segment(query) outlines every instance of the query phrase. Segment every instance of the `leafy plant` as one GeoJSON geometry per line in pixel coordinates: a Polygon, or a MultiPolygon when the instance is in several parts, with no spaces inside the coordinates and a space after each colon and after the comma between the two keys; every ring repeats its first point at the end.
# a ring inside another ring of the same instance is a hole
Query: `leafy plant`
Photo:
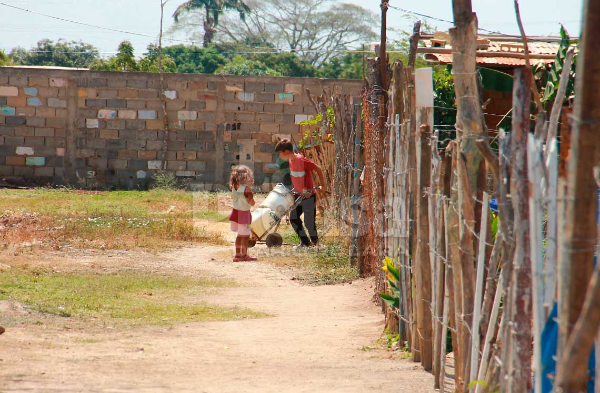
{"type": "Polygon", "coordinates": [[[387,257],[381,262],[383,263],[382,270],[386,271],[386,277],[388,281],[388,286],[392,293],[391,295],[386,293],[380,293],[381,298],[389,305],[395,309],[399,309],[400,293],[399,285],[400,281],[400,275],[399,271],[395,266],[394,262],[391,258],[387,257]]]}
{"type": "Polygon", "coordinates": [[[159,171],[152,177],[152,181],[153,185],[152,188],[165,189],[173,189],[177,188],[177,181],[175,175],[169,172],[159,171]]]}
{"type": "MultiPolygon", "coordinates": [[[[566,30],[562,24],[561,26],[560,33],[561,37],[561,41],[557,52],[555,61],[546,68],[542,67],[545,71],[542,76],[540,73],[540,68],[534,70],[534,74],[541,75],[542,83],[545,79],[545,85],[541,101],[545,104],[554,102],[556,95],[566,56],[568,49],[572,42],[566,30]]],[[[566,99],[573,95],[575,82],[576,57],[574,57],[570,72],[568,86],[567,84],[566,99]]]]}

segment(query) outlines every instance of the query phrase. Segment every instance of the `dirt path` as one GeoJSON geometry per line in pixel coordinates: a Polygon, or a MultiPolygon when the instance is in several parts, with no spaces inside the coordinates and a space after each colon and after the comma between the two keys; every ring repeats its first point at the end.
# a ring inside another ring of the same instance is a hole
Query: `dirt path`
{"type": "Polygon", "coordinates": [[[91,328],[84,326],[19,325],[11,327],[0,338],[0,392],[300,392],[433,392],[433,378],[414,363],[400,359],[390,359],[390,351],[363,348],[373,346],[383,329],[383,316],[371,300],[373,292],[371,280],[358,280],[350,284],[331,286],[304,286],[291,279],[295,271],[263,263],[230,263],[230,249],[223,247],[197,247],[182,249],[145,258],[135,253],[107,256],[106,252],[73,255],[68,261],[74,266],[92,265],[105,269],[128,266],[154,270],[174,270],[197,275],[243,278],[245,286],[223,289],[203,295],[203,299],[214,304],[246,307],[274,315],[270,318],[223,322],[189,323],[171,328],[155,327],[132,328],[128,330],[91,328]]]}

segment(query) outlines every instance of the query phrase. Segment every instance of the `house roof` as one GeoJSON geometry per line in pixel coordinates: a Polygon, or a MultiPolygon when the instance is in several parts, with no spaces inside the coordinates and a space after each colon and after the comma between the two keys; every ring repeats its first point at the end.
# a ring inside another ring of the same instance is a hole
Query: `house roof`
{"type": "MultiPolygon", "coordinates": [[[[516,38],[504,36],[484,35],[477,38],[477,63],[480,65],[492,65],[510,67],[525,66],[524,44],[516,38]]],[[[416,52],[424,54],[426,60],[433,63],[446,64],[451,64],[453,61],[451,38],[449,34],[444,32],[437,32],[433,34],[422,34],[421,43],[425,45],[418,48],[416,52]]],[[[553,62],[560,45],[560,37],[531,37],[528,43],[529,55],[531,64],[544,63],[549,63],[553,62]]]]}

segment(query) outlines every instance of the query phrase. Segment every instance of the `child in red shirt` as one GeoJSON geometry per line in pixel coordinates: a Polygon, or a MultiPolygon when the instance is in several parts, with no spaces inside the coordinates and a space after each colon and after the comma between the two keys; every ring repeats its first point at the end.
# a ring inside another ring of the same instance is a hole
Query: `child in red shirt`
{"type": "MultiPolygon", "coordinates": [[[[290,173],[295,193],[302,193],[309,189],[314,188],[314,183],[311,174],[312,170],[316,172],[319,178],[320,184],[324,185],[325,182],[322,169],[315,163],[299,153],[294,153],[293,149],[293,145],[288,139],[283,139],[276,145],[275,152],[278,153],[282,160],[289,160],[290,173]]],[[[290,213],[290,221],[294,230],[301,240],[301,246],[307,247],[318,244],[318,236],[316,228],[316,192],[312,191],[311,196],[304,199],[298,207],[290,213]],[[308,233],[308,237],[304,229],[303,223],[300,216],[304,215],[304,224],[308,233]]]]}

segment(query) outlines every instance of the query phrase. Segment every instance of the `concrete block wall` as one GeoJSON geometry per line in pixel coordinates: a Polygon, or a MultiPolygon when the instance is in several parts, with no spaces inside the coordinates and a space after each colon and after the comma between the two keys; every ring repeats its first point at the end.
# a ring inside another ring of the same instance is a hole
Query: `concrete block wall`
{"type": "Polygon", "coordinates": [[[165,74],[163,83],[165,100],[160,100],[161,82],[159,74],[113,72],[36,68],[0,67],[0,178],[41,181],[53,184],[68,184],[91,188],[130,188],[145,187],[153,175],[165,165],[168,172],[193,181],[201,189],[227,184],[230,166],[243,163],[254,168],[256,184],[269,186],[273,171],[266,165],[275,161],[274,146],[277,139],[284,136],[299,139],[300,123],[316,113],[306,94],[306,89],[318,94],[325,90],[360,96],[362,81],[298,78],[250,77],[185,74],[165,74]],[[165,110],[170,129],[165,137],[165,110]]]}

